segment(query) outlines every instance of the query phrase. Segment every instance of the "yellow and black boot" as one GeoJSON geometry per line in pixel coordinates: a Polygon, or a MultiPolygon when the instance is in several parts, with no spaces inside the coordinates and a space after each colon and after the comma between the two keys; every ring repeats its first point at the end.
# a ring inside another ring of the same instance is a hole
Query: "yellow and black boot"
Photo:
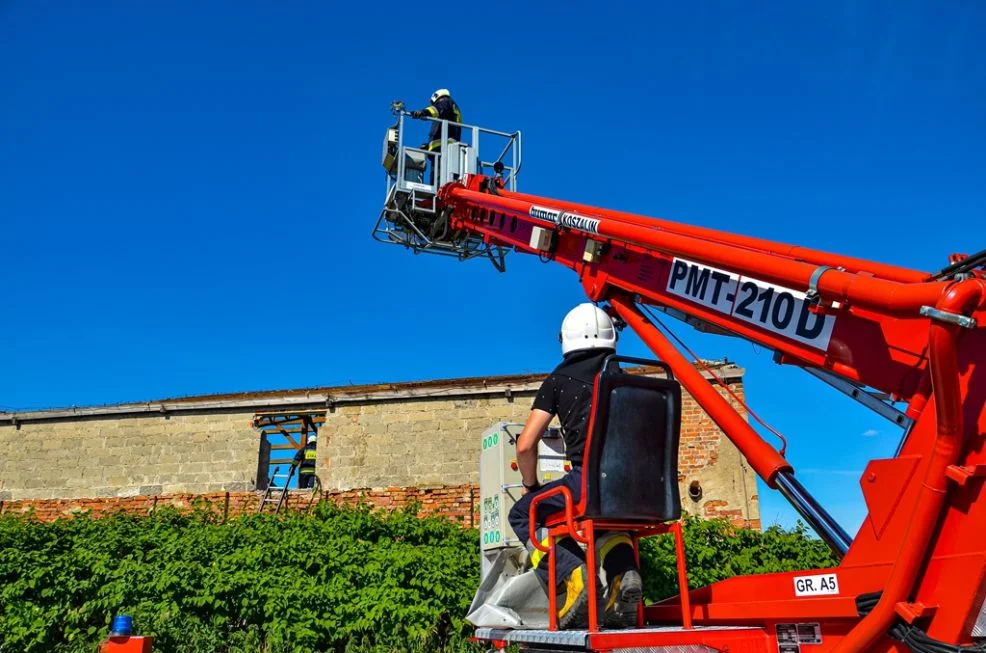
{"type": "MultiPolygon", "coordinates": [[[[557,581],[556,596],[556,604],[558,611],[558,628],[562,630],[587,628],[589,599],[586,581],[589,577],[586,565],[583,564],[575,568],[567,578],[562,578],[557,581]]],[[[533,567],[537,568],[548,564],[547,554],[529,545],[531,553],[530,560],[533,567]]],[[[545,532],[539,532],[538,536],[543,547],[549,545],[545,532]]],[[[569,538],[563,536],[556,540],[556,547],[564,546],[569,538]]],[[[602,588],[597,578],[597,596],[602,596],[602,588]]],[[[547,595],[548,589],[542,578],[537,576],[547,595]]]]}
{"type": "Polygon", "coordinates": [[[582,629],[588,627],[589,605],[589,595],[587,581],[589,574],[585,565],[580,565],[568,577],[559,583],[557,595],[558,613],[558,626],[560,630],[575,629],[582,629]]]}
{"type": "Polygon", "coordinates": [[[609,628],[633,628],[637,623],[638,610],[642,600],[642,580],[633,555],[632,541],[626,533],[609,533],[597,543],[598,555],[606,580],[606,587],[602,601],[602,624],[609,628]]]}

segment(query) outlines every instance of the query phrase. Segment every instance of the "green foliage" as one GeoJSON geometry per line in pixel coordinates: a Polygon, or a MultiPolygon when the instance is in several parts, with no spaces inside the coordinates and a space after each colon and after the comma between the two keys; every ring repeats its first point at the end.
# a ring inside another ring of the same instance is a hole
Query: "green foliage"
{"type": "Polygon", "coordinates": [[[311,515],[247,515],[223,525],[206,509],[185,515],[164,509],[147,518],[120,514],[96,520],[84,516],[46,524],[9,516],[0,517],[0,651],[94,651],[114,613],[131,613],[140,633],[156,636],[155,650],[170,652],[195,651],[270,652],[427,650],[464,648],[467,628],[463,618],[478,580],[477,533],[442,518],[415,518],[414,507],[390,514],[372,512],[368,507],[340,508],[324,503],[311,515]]]}
{"type": "MultiPolygon", "coordinates": [[[[223,524],[207,507],[185,515],[166,508],[148,516],[117,514],[96,520],[86,516],[43,523],[19,516],[0,515],[0,651],[91,653],[106,634],[113,613],[132,613],[138,632],[156,637],[155,650],[165,652],[285,653],[327,651],[342,653],[388,653],[392,651],[478,653],[478,648],[466,640],[471,630],[463,619],[478,581],[478,533],[442,518],[416,518],[416,506],[391,513],[323,504],[311,515],[245,515],[223,524]]],[[[723,522],[688,519],[686,531],[691,583],[699,585],[736,574],[829,566],[834,562],[822,543],[807,537],[803,530],[768,529],[765,533],[732,529],[723,522]]],[[[659,598],[677,592],[672,540],[667,536],[644,541],[643,550],[647,598],[659,598]]]]}
{"type": "MultiPolygon", "coordinates": [[[[771,526],[763,532],[733,527],[725,519],[705,520],[689,515],[684,522],[685,550],[689,584],[692,589],[735,576],[831,567],[839,563],[825,543],[809,536],[805,527],[800,522],[793,530],[786,530],[778,526],[771,526]]],[[[678,585],[674,541],[671,534],[641,540],[641,561],[645,600],[657,600],[678,594],[678,585]]]]}

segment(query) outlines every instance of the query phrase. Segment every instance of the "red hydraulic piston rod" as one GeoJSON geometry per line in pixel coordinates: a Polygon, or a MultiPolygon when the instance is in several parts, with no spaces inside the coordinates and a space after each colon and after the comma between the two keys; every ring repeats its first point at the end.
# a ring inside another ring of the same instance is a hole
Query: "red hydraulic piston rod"
{"type": "MultiPolygon", "coordinates": [[[[962,327],[932,319],[929,336],[929,360],[936,413],[937,437],[908,529],[880,598],[873,610],[857,624],[835,648],[832,653],[845,653],[866,650],[880,637],[886,634],[896,614],[897,604],[908,599],[927,553],[928,546],[944,507],[948,488],[947,468],[958,460],[964,444],[964,431],[962,409],[962,389],[958,364],[957,344],[962,327]]],[[[952,286],[935,307],[947,313],[964,315],[986,306],[986,280],[970,279],[952,286]]]]}
{"type": "MultiPolygon", "coordinates": [[[[789,287],[808,289],[819,266],[791,260],[775,255],[751,251],[698,238],[660,231],[616,219],[600,218],[592,233],[621,242],[630,242],[674,256],[683,256],[706,264],[723,268],[789,287]]],[[[820,296],[825,300],[859,305],[875,311],[912,317],[917,315],[922,306],[936,304],[947,284],[943,282],[906,284],[829,269],[815,279],[820,296]]],[[[550,221],[530,217],[532,203],[507,197],[479,192],[455,185],[449,188],[443,199],[452,203],[516,215],[523,219],[551,225],[550,221]]],[[[539,204],[552,208],[552,200],[545,199],[539,204]]],[[[469,220],[460,218],[466,226],[469,220]]]]}
{"type": "MultiPolygon", "coordinates": [[[[831,267],[842,267],[852,271],[865,271],[884,279],[906,283],[914,283],[926,281],[929,275],[925,272],[822,251],[760,238],[729,233],[709,228],[685,224],[658,218],[654,218],[569,202],[553,201],[556,207],[586,215],[619,220],[646,227],[703,239],[818,265],[827,265],[831,267]]],[[[504,196],[536,204],[542,198],[522,193],[500,191],[504,196]]]]}
{"type": "Polygon", "coordinates": [[[688,391],[744,455],[761,478],[771,487],[775,487],[775,477],[782,471],[792,469],[790,463],[766,442],[711,384],[632,303],[620,297],[612,297],[609,302],[626,322],[660,358],[671,366],[676,376],[688,391]]]}

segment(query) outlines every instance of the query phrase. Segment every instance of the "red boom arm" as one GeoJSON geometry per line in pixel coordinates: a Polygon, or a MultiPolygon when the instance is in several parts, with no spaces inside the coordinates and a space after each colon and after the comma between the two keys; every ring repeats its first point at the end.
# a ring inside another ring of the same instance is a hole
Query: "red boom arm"
{"type": "MultiPolygon", "coordinates": [[[[986,365],[986,329],[986,282],[974,273],[940,281],[923,272],[703,228],[507,191],[489,177],[474,175],[442,187],[435,207],[449,218],[451,228],[481,237],[485,242],[535,254],[575,270],[590,300],[607,301],[665,362],[767,482],[790,497],[804,491],[794,480],[790,464],[765,442],[637,307],[650,304],[773,349],[783,362],[821,370],[908,402],[907,416],[914,420],[899,456],[870,462],[861,481],[869,513],[835,573],[836,590],[803,598],[796,589],[812,571],[731,579],[692,593],[691,616],[697,624],[757,625],[769,632],[780,622],[821,622],[827,637],[817,650],[895,650],[887,631],[896,617],[917,623],[931,638],[950,643],[969,643],[977,617],[986,630],[986,616],[981,612],[986,585],[986,502],[980,499],[986,468],[986,365]],[[871,592],[883,592],[868,615],[861,619],[854,597],[871,592]]],[[[646,608],[649,621],[681,620],[674,601],[646,608]]],[[[832,518],[803,497],[802,502],[822,525],[832,518]]],[[[834,530],[829,542],[849,537],[834,530]]]]}

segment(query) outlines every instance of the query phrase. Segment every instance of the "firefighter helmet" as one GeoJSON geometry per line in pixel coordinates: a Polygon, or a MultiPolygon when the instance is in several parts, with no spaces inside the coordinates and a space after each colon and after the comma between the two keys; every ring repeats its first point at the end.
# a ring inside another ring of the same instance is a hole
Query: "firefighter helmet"
{"type": "Polygon", "coordinates": [[[563,354],[586,349],[615,349],[617,340],[617,333],[611,318],[601,309],[590,303],[583,303],[571,310],[563,320],[559,337],[562,347],[563,354]]]}
{"type": "Polygon", "coordinates": [[[438,101],[439,98],[444,97],[450,97],[450,93],[448,89],[443,88],[435,91],[430,98],[430,102],[433,104],[438,101]]]}

